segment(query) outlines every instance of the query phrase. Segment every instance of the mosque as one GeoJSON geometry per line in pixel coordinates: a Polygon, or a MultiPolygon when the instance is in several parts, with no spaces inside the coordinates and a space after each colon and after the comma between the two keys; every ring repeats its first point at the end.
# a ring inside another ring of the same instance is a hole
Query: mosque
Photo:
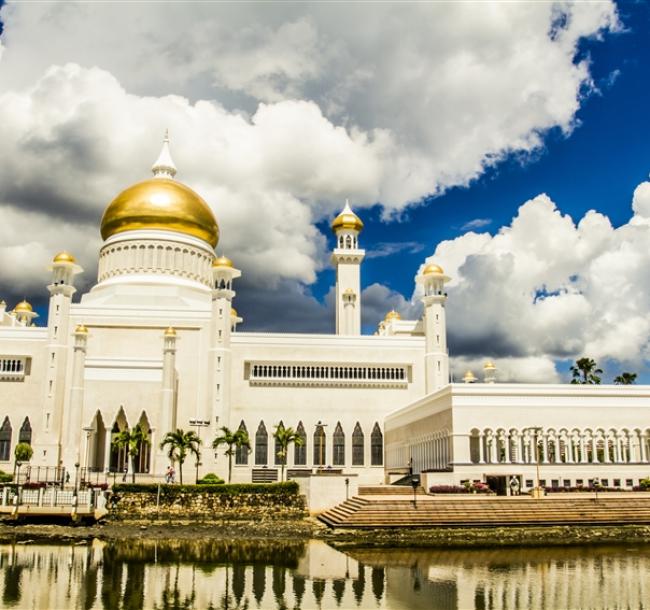
{"type": "MultiPolygon", "coordinates": [[[[525,489],[538,474],[551,485],[574,485],[599,477],[621,487],[631,487],[650,474],[650,387],[496,384],[495,366],[487,362],[481,384],[470,373],[462,384],[450,384],[445,315],[447,277],[438,265],[426,264],[416,278],[423,288],[424,315],[421,320],[404,320],[392,310],[372,336],[361,334],[361,265],[365,254],[358,241],[364,224],[347,204],[331,225],[336,238],[331,261],[336,270],[336,328],[334,335],[246,332],[235,308],[236,282],[242,273],[228,257],[215,254],[220,229],[211,208],[197,193],[175,179],[176,170],[166,137],[151,178],[126,188],[107,206],[102,219],[97,283],[74,303],[75,279],[83,270],[70,252],[60,252],[52,258],[48,326],[36,326],[34,308],[25,300],[11,309],[0,301],[0,469],[11,472],[15,444],[28,441],[35,451],[30,464],[31,472],[65,470],[90,474],[121,473],[128,467],[124,450],[117,450],[110,441],[121,431],[140,425],[149,437],[139,450],[135,472],[160,477],[170,461],[159,443],[168,431],[194,429],[204,442],[197,473],[214,472],[225,478],[229,460],[210,446],[222,426],[248,431],[252,450],[237,450],[233,460],[233,481],[278,480],[281,463],[273,434],[276,426],[292,427],[304,440],[303,446],[291,446],[285,466],[290,477],[307,476],[320,469],[355,477],[364,484],[389,482],[413,470],[432,484],[457,484],[469,480],[489,481],[497,488],[515,476],[525,489]]],[[[190,458],[185,471],[195,468],[190,458]]]]}

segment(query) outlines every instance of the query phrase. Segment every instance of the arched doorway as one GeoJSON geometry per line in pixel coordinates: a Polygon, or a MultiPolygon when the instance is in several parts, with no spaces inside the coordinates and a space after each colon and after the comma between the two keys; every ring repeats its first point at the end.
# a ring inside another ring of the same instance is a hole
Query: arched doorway
{"type": "Polygon", "coordinates": [[[123,472],[127,466],[127,462],[126,447],[116,447],[113,442],[119,433],[128,429],[129,427],[128,422],[122,408],[118,414],[111,429],[109,470],[112,472],[123,472]]]}

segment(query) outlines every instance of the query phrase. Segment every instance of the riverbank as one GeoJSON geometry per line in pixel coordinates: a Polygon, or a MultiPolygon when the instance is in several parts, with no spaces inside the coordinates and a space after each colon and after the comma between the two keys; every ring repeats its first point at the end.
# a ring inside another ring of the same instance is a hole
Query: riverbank
{"type": "Polygon", "coordinates": [[[107,541],[134,540],[152,541],[173,539],[178,541],[211,540],[261,540],[276,541],[317,539],[325,541],[338,549],[355,548],[477,548],[586,545],[599,544],[627,544],[650,543],[650,526],[635,525],[615,526],[578,526],[459,528],[373,530],[333,530],[326,527],[314,518],[300,520],[266,521],[229,521],[206,523],[179,522],[169,523],[148,523],[138,522],[102,523],[90,526],[77,526],[38,524],[0,524],[0,543],[25,544],[30,542],[86,544],[95,539],[107,541]]]}

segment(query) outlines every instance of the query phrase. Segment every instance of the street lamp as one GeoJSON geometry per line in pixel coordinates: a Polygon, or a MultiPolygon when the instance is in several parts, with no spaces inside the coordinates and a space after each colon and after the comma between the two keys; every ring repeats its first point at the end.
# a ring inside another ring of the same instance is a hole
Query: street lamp
{"type": "Polygon", "coordinates": [[[325,435],[324,428],[328,424],[324,424],[319,420],[316,425],[317,432],[320,429],[320,461],[319,459],[320,465],[320,470],[322,470],[324,465],[325,440],[325,435]]]}
{"type": "Polygon", "coordinates": [[[90,441],[91,435],[94,431],[94,427],[84,427],[83,429],[86,434],[86,441],[85,462],[84,467],[85,473],[85,477],[88,481],[90,479],[89,474],[89,465],[90,457],[89,459],[90,451],[90,441]]]}
{"type": "MultiPolygon", "coordinates": [[[[210,425],[210,420],[196,419],[189,419],[189,426],[197,428],[197,436],[199,440],[199,447],[201,443],[201,428],[206,427],[210,425]]],[[[199,475],[199,467],[201,464],[200,459],[201,455],[200,448],[196,458],[196,466],[195,483],[198,483],[199,475]]]]}

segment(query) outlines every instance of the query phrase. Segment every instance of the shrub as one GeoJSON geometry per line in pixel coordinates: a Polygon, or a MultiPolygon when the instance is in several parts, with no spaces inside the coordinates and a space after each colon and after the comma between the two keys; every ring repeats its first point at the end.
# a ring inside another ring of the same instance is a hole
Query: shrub
{"type": "Polygon", "coordinates": [[[646,478],[639,481],[639,486],[641,490],[646,491],[650,491],[650,477],[646,478]]]}
{"type": "Polygon", "coordinates": [[[434,485],[429,488],[429,493],[448,494],[462,494],[469,493],[468,487],[448,485],[434,485]]]}
{"type": "Polygon", "coordinates": [[[6,473],[5,472],[0,470],[0,483],[10,483],[13,479],[13,478],[12,474],[6,473]]]}
{"type": "Polygon", "coordinates": [[[205,485],[224,484],[224,480],[219,477],[213,473],[207,473],[203,478],[197,481],[197,485],[205,485]]]}
{"type": "MultiPolygon", "coordinates": [[[[206,493],[235,495],[242,494],[281,494],[298,495],[299,485],[294,481],[278,483],[208,484],[193,485],[160,484],[161,494],[168,496],[174,496],[184,493],[206,493]]],[[[121,483],[114,486],[113,491],[117,493],[145,493],[158,494],[158,484],[135,484],[121,483]]]]}

